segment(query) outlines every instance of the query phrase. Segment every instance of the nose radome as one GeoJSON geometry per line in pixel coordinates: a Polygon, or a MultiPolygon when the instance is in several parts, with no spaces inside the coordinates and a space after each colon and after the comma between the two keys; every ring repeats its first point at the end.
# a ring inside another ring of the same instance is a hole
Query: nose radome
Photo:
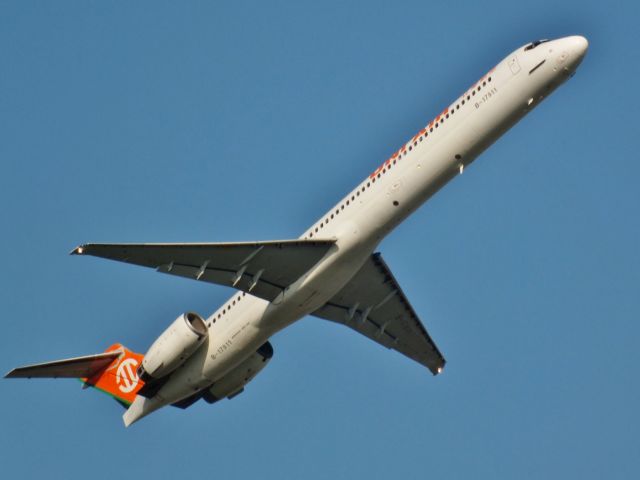
{"type": "Polygon", "coordinates": [[[589,47],[589,43],[586,38],[581,35],[575,35],[570,39],[573,44],[574,51],[580,56],[583,57],[589,47]]]}
{"type": "Polygon", "coordinates": [[[587,40],[585,37],[578,35],[572,36],[567,38],[571,46],[571,48],[574,54],[581,58],[586,54],[589,45],[587,40]]]}
{"type": "Polygon", "coordinates": [[[565,71],[570,72],[575,72],[577,68],[581,63],[588,49],[588,42],[585,37],[578,35],[565,37],[559,40],[560,51],[560,55],[557,60],[558,65],[562,65],[565,71]]]}

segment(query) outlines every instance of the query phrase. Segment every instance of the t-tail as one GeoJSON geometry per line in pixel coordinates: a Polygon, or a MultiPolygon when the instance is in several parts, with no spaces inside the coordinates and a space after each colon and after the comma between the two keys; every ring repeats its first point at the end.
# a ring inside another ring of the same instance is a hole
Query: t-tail
{"type": "Polygon", "coordinates": [[[77,378],[82,382],[84,388],[93,387],[111,396],[127,409],[134,401],[138,392],[145,383],[138,377],[137,370],[143,359],[144,355],[132,351],[120,344],[114,344],[102,353],[19,367],[9,372],[4,378],[77,378]]]}

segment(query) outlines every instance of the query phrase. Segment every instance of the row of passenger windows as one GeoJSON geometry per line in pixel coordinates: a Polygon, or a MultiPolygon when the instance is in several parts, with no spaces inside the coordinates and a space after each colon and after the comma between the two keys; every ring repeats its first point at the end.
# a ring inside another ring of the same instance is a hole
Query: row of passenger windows
{"type": "MultiPolygon", "coordinates": [[[[363,193],[378,179],[395,165],[397,161],[407,155],[406,151],[402,152],[407,147],[403,147],[397,157],[390,162],[378,171],[376,175],[356,190],[354,194],[344,202],[339,207],[316,226],[309,231],[307,238],[311,238],[321,230],[326,225],[337,216],[359,196],[363,193]]],[[[426,138],[441,124],[463,106],[485,86],[492,81],[492,77],[490,76],[464,97],[432,126],[428,130],[425,128],[423,134],[418,137],[419,138],[409,145],[408,150],[410,151],[426,138]]],[[[396,201],[393,205],[397,205],[396,201]]]]}
{"type": "MultiPolygon", "coordinates": [[[[406,151],[402,152],[406,148],[403,148],[397,156],[376,173],[376,175],[360,187],[343,203],[308,234],[308,238],[312,238],[316,234],[326,225],[337,216],[358,197],[362,194],[385,173],[402,158],[407,155],[406,151]]],[[[491,75],[489,77],[468,94],[457,104],[427,131],[426,128],[423,134],[408,147],[409,152],[420,142],[427,138],[429,134],[439,127],[442,122],[447,119],[463,106],[469,100],[492,80],[491,75]]],[[[219,320],[247,294],[244,292],[239,293],[223,307],[222,311],[214,316],[212,322],[207,323],[209,327],[218,320],[219,320]]],[[[395,201],[393,203],[396,207],[399,203],[395,201]]]]}
{"type": "Polygon", "coordinates": [[[243,297],[247,294],[245,292],[241,292],[237,294],[237,295],[227,302],[227,305],[223,307],[221,312],[217,313],[213,318],[213,321],[208,323],[208,327],[211,327],[211,323],[216,323],[216,320],[220,320],[227,312],[231,310],[231,308],[241,301],[243,297]]]}
{"type": "MultiPolygon", "coordinates": [[[[475,96],[477,92],[478,93],[480,92],[481,88],[486,86],[488,84],[487,83],[491,82],[492,78],[490,75],[489,77],[480,84],[469,93],[469,91],[466,96],[467,97],[462,96],[462,101],[457,104],[456,103],[455,110],[452,106],[452,110],[451,113],[452,113],[460,108],[460,106],[465,104],[465,102],[470,100],[472,96],[475,96]]],[[[448,119],[448,114],[447,117],[448,119]]]]}
{"type": "MultiPolygon", "coordinates": [[[[360,187],[344,202],[333,212],[329,215],[314,228],[308,233],[308,238],[312,238],[316,234],[325,226],[332,220],[339,215],[341,211],[345,210],[345,208],[355,201],[356,197],[358,197],[376,181],[376,177],[374,177],[369,181],[365,184],[360,187]]],[[[393,164],[395,164],[397,160],[393,159],[393,164]]],[[[380,173],[378,173],[377,178],[380,178],[380,173]]],[[[384,169],[381,173],[385,173],[384,169]]],[[[390,163],[389,167],[392,165],[390,163]]]]}

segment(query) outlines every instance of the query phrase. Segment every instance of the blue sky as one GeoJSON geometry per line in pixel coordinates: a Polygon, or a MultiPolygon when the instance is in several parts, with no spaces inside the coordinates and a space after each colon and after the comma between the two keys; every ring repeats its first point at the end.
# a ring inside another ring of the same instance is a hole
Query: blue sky
{"type": "Polygon", "coordinates": [[[590,40],[590,50],[578,73],[382,243],[380,250],[448,361],[444,375],[434,379],[426,369],[339,326],[308,317],[274,337],[275,359],[235,400],[160,411],[125,430],[119,404],[95,391],[82,391],[75,381],[0,381],[0,448],[4,473],[30,479],[55,471],[60,478],[174,477],[273,478],[634,478],[640,473],[639,300],[640,231],[637,147],[638,9],[632,2],[539,1],[515,2],[340,2],[0,2],[0,187],[3,263],[0,279],[4,332],[0,339],[0,368],[98,352],[117,340],[142,353],[175,317],[187,309],[210,314],[232,291],[163,275],[132,266],[66,255],[77,244],[94,241],[234,241],[294,238],[509,51],[533,39],[583,34],[590,40]]]}

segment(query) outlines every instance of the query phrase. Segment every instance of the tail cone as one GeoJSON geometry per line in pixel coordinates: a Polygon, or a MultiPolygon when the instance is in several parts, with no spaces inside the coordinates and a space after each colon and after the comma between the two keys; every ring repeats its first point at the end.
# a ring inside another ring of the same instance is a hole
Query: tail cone
{"type": "Polygon", "coordinates": [[[160,408],[163,404],[155,399],[151,399],[138,395],[122,417],[126,428],[127,427],[156,410],[160,408]]]}

